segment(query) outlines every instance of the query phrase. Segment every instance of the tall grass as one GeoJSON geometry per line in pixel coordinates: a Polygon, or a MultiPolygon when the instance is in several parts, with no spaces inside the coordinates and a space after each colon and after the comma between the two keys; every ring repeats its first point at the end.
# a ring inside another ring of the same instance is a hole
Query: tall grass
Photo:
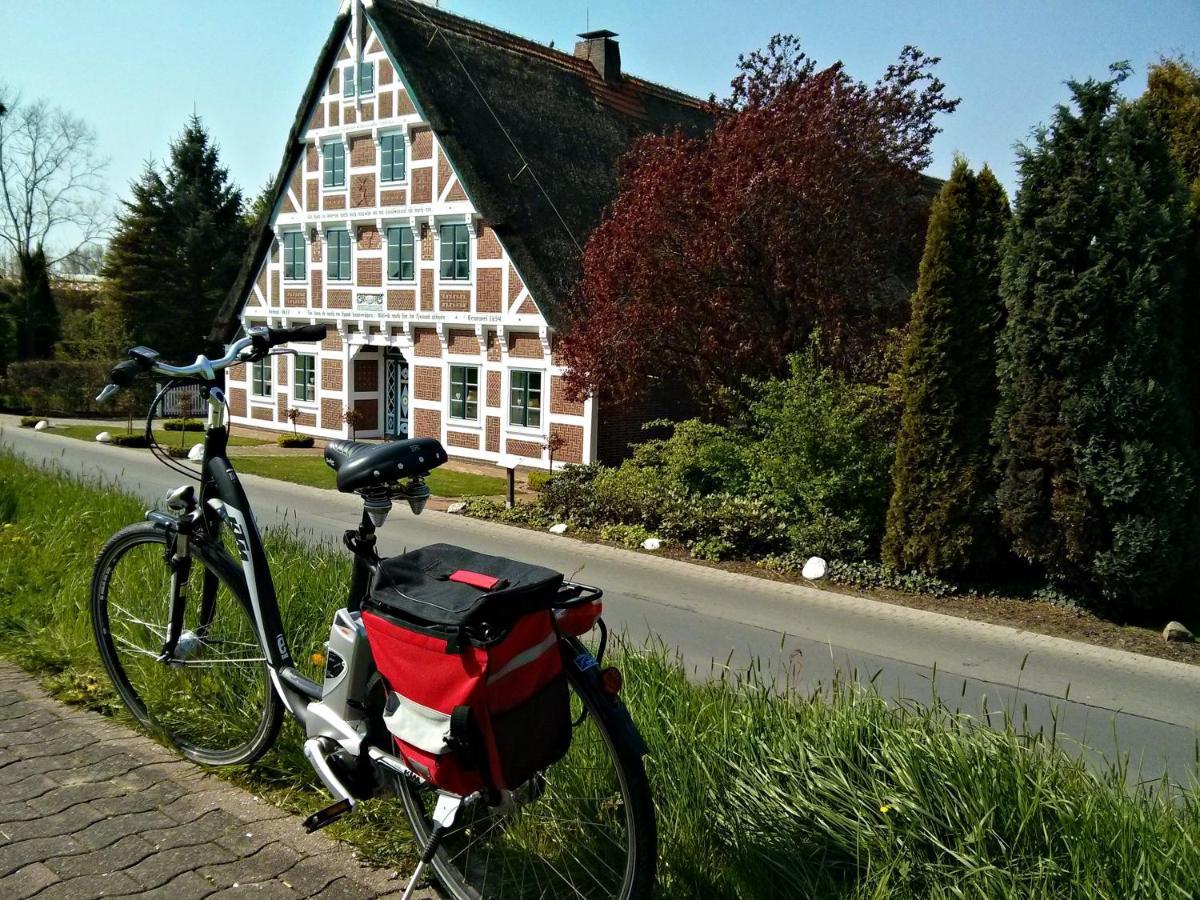
{"type": "MultiPolygon", "coordinates": [[[[871,689],[843,683],[813,697],[790,692],[756,668],[737,673],[715,666],[712,679],[697,685],[662,645],[615,652],[626,676],[625,695],[652,751],[648,761],[660,823],[662,896],[720,898],[831,897],[1200,897],[1200,804],[1192,794],[1169,795],[1163,786],[1129,786],[1120,767],[1098,775],[1056,747],[1052,738],[1011,728],[988,729],[944,708],[886,702],[871,689]]],[[[91,643],[87,596],[92,560],[109,533],[143,515],[140,505],[109,486],[82,484],[0,456],[0,653],[42,674],[59,696],[119,714],[91,643]]],[[[297,526],[268,533],[267,542],[296,657],[307,658],[325,639],[330,616],[343,599],[348,561],[334,547],[317,545],[297,526]]],[[[299,751],[299,730],[288,726],[275,750],[255,766],[231,776],[293,809],[309,811],[322,803],[299,751]]],[[[334,828],[373,860],[403,868],[412,861],[412,848],[398,804],[377,799],[334,828]]]]}

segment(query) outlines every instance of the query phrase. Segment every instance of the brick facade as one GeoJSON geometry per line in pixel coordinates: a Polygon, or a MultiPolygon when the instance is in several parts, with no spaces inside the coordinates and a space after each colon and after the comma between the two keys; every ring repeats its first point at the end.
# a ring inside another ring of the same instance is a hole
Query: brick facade
{"type": "Polygon", "coordinates": [[[403,311],[411,311],[415,309],[415,292],[411,290],[398,290],[392,289],[387,291],[386,305],[388,310],[403,311]]]}
{"type": "Polygon", "coordinates": [[[584,412],[584,406],[582,402],[568,400],[564,379],[558,376],[551,376],[551,413],[556,414],[582,416],[584,412]]]}
{"type": "Polygon", "coordinates": [[[452,328],[447,331],[447,348],[449,353],[453,354],[479,356],[480,346],[474,330],[452,328]]]}
{"type": "Polygon", "coordinates": [[[479,435],[474,433],[447,431],[446,438],[446,443],[448,446],[475,450],[479,450],[479,435]]]}
{"type": "Polygon", "coordinates": [[[515,439],[509,439],[506,443],[506,451],[507,453],[529,458],[540,459],[543,451],[543,445],[532,441],[515,439]]]}
{"type": "Polygon", "coordinates": [[[495,268],[482,268],[477,271],[476,286],[476,310],[481,313],[502,313],[502,270],[495,268]]]}
{"type": "Polygon", "coordinates": [[[465,312],[470,310],[470,291],[451,291],[443,290],[440,292],[439,303],[440,309],[445,312],[465,312]]]}
{"type": "Polygon", "coordinates": [[[441,435],[441,411],[420,408],[412,410],[412,437],[432,437],[440,439],[441,435]]]}
{"type": "Polygon", "coordinates": [[[555,460],[570,463],[581,463],[583,458],[583,438],[584,434],[582,426],[557,423],[552,423],[550,427],[550,433],[552,437],[557,436],[563,440],[563,445],[555,452],[555,460]]]}
{"type": "Polygon", "coordinates": [[[490,370],[487,374],[486,401],[486,405],[490,407],[499,407],[501,404],[500,398],[501,390],[501,376],[499,372],[490,370]]]}
{"type": "Polygon", "coordinates": [[[486,418],[486,442],[485,449],[489,452],[498,453],[500,450],[500,420],[498,417],[490,416],[486,418]]]}
{"type": "Polygon", "coordinates": [[[342,417],[344,408],[342,402],[337,399],[323,398],[320,405],[320,427],[327,430],[340,430],[344,424],[342,417]]]}
{"type": "Polygon", "coordinates": [[[325,391],[340,391],[342,387],[342,360],[325,358],[321,360],[320,386],[325,391]]]}
{"type": "Polygon", "coordinates": [[[441,344],[435,329],[431,328],[414,328],[413,333],[414,354],[419,357],[438,357],[442,356],[441,344]]]}
{"type": "Polygon", "coordinates": [[[440,402],[442,398],[441,386],[442,384],[441,369],[436,367],[420,366],[414,366],[412,370],[411,380],[414,398],[419,400],[440,402]]]}
{"type": "Polygon", "coordinates": [[[528,359],[543,359],[543,349],[539,334],[524,332],[507,332],[509,356],[528,359]]]}
{"type": "Polygon", "coordinates": [[[237,388],[230,388],[228,392],[229,407],[231,416],[242,418],[246,417],[247,405],[247,393],[245,389],[237,388]]]}

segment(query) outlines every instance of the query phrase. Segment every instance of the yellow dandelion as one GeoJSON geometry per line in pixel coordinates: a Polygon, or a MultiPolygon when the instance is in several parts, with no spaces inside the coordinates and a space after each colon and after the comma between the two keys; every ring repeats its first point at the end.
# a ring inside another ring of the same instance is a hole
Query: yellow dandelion
{"type": "Polygon", "coordinates": [[[879,806],[879,811],[884,814],[888,813],[892,810],[893,806],[886,804],[879,806]]]}

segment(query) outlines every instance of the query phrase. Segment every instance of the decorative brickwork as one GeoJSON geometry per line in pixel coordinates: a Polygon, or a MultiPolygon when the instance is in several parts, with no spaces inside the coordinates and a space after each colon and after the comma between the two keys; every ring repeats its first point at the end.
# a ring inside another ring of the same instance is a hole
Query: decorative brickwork
{"type": "Polygon", "coordinates": [[[229,367],[226,371],[226,377],[227,381],[243,382],[246,380],[247,368],[246,363],[239,363],[229,367]]]}
{"type": "Polygon", "coordinates": [[[354,401],[354,409],[364,416],[364,423],[358,427],[357,431],[366,431],[377,430],[379,427],[379,403],[378,399],[372,398],[370,399],[359,399],[354,401]]]}
{"type": "Polygon", "coordinates": [[[315,144],[308,144],[305,151],[306,165],[306,169],[308,173],[314,173],[319,172],[320,168],[319,161],[319,153],[315,144]]]}
{"type": "MultiPolygon", "coordinates": [[[[306,182],[305,209],[311,211],[315,211],[319,209],[319,181],[316,179],[310,179],[306,182]]],[[[321,243],[317,241],[313,245],[321,243]]]]}
{"type": "Polygon", "coordinates": [[[322,291],[323,289],[323,273],[319,270],[315,270],[310,273],[310,284],[311,290],[310,294],[312,306],[318,308],[322,307],[323,301],[322,291]]]}
{"type": "Polygon", "coordinates": [[[537,314],[538,310],[531,297],[527,296],[516,311],[516,314],[529,315],[533,315],[537,314]]]}
{"type": "MultiPolygon", "coordinates": [[[[288,408],[288,397],[285,393],[276,396],[276,421],[280,423],[288,423],[287,412],[288,408]]],[[[282,364],[282,357],[280,361],[282,364]]]]}
{"type": "Polygon", "coordinates": [[[292,194],[296,198],[296,202],[301,202],[304,195],[303,190],[303,172],[301,164],[297,163],[292,174],[289,187],[292,194]]]}
{"type": "Polygon", "coordinates": [[[280,356],[276,358],[276,377],[278,385],[284,387],[288,386],[289,380],[289,356],[280,356]]]}
{"type": "Polygon", "coordinates": [[[421,292],[421,310],[426,311],[433,311],[433,272],[429,269],[422,270],[420,290],[421,292]]]}
{"type": "Polygon", "coordinates": [[[412,170],[411,177],[413,198],[413,204],[427,204],[432,202],[432,170],[427,167],[412,170]]]}
{"type": "Polygon", "coordinates": [[[452,291],[442,290],[439,295],[439,307],[441,311],[452,312],[465,312],[470,310],[470,291],[452,291]]]}
{"type": "Polygon", "coordinates": [[[497,332],[493,329],[488,329],[486,338],[487,354],[488,361],[498,362],[501,358],[501,347],[497,332]]]}
{"type": "Polygon", "coordinates": [[[361,135],[350,138],[349,152],[350,156],[350,165],[356,168],[373,166],[375,162],[375,143],[373,138],[368,135],[361,135]]]}
{"type": "Polygon", "coordinates": [[[488,452],[499,453],[500,449],[500,418],[488,416],[486,420],[486,449],[488,452]]]}
{"type": "Polygon", "coordinates": [[[381,248],[381,236],[379,231],[375,226],[370,225],[357,227],[357,246],[359,250],[377,250],[381,248]]]}
{"type": "Polygon", "coordinates": [[[414,352],[415,356],[432,357],[438,357],[442,356],[441,343],[434,328],[418,328],[413,329],[413,340],[414,352]]]}
{"type": "Polygon", "coordinates": [[[415,160],[427,160],[432,159],[433,138],[431,129],[426,127],[413,128],[411,135],[412,158],[415,160]]]}
{"type": "Polygon", "coordinates": [[[312,262],[318,262],[322,261],[323,255],[323,247],[324,241],[318,238],[310,242],[310,254],[312,262]]]}
{"type": "Polygon", "coordinates": [[[478,268],[477,273],[476,304],[476,311],[482,313],[502,313],[502,270],[498,268],[478,268]]]}
{"type": "Polygon", "coordinates": [[[453,328],[447,331],[447,348],[449,353],[453,354],[477,356],[480,352],[480,346],[474,331],[469,329],[453,328]]]}
{"type": "Polygon", "coordinates": [[[239,388],[231,388],[228,393],[231,417],[246,418],[247,398],[247,394],[246,390],[239,388]]]}
{"type": "Polygon", "coordinates": [[[342,416],[344,407],[339,399],[326,398],[321,400],[320,408],[321,412],[321,428],[328,430],[338,431],[343,429],[344,423],[342,416]]]}
{"type": "Polygon", "coordinates": [[[346,208],[346,198],[344,194],[338,193],[336,194],[327,194],[322,197],[322,208],[326,210],[342,210],[346,208]]]}
{"type": "Polygon", "coordinates": [[[281,208],[284,213],[293,213],[297,212],[297,209],[291,198],[291,195],[289,191],[285,191],[281,208]]]}
{"type": "Polygon", "coordinates": [[[359,392],[370,392],[379,390],[379,369],[377,357],[364,359],[359,358],[354,360],[353,366],[354,374],[354,391],[359,392]]]}
{"type": "Polygon", "coordinates": [[[412,379],[415,399],[441,402],[442,369],[436,367],[424,366],[414,366],[412,379]]]}
{"type": "Polygon", "coordinates": [[[570,463],[581,463],[583,456],[583,426],[552,423],[550,427],[550,433],[552,437],[559,436],[563,441],[563,445],[555,452],[555,460],[570,463]]]}
{"type": "Polygon", "coordinates": [[[312,118],[309,125],[310,130],[320,129],[324,127],[325,117],[325,107],[324,103],[318,103],[315,108],[312,118]]]}
{"type": "Polygon", "coordinates": [[[296,424],[299,427],[304,427],[311,428],[316,427],[317,421],[315,413],[309,412],[303,412],[297,417],[296,424]]]}
{"type": "Polygon", "coordinates": [[[413,424],[412,437],[431,437],[441,439],[441,414],[439,410],[434,410],[417,408],[413,410],[412,422],[413,424]]]}
{"type": "Polygon", "coordinates": [[[487,376],[486,403],[490,407],[499,407],[501,404],[501,374],[496,371],[488,371],[487,376]]]}
{"type": "Polygon", "coordinates": [[[415,309],[415,292],[411,290],[387,290],[387,307],[390,310],[401,311],[411,311],[415,309]]]}
{"type": "Polygon", "coordinates": [[[270,273],[270,305],[278,305],[280,298],[280,274],[277,270],[270,273]]]}
{"type": "Polygon", "coordinates": [[[584,406],[582,402],[568,400],[564,379],[558,376],[551,376],[551,412],[556,414],[580,416],[584,414],[584,406]]]}
{"type": "Polygon", "coordinates": [[[456,180],[447,194],[446,199],[447,202],[466,202],[468,198],[460,182],[456,180]]]}
{"type": "Polygon", "coordinates": [[[351,291],[343,289],[328,289],[326,293],[326,307],[334,309],[351,309],[352,301],[351,291]]]}
{"type": "Polygon", "coordinates": [[[251,408],[251,418],[255,420],[274,422],[274,411],[269,407],[258,407],[256,406],[251,408]]]}
{"type": "Polygon", "coordinates": [[[363,287],[382,287],[382,260],[378,257],[363,257],[358,260],[357,273],[358,284],[363,287]]]}
{"type": "Polygon", "coordinates": [[[380,118],[385,119],[391,118],[393,114],[393,94],[390,92],[382,92],[378,99],[380,118]]]}
{"type": "Polygon", "coordinates": [[[267,297],[267,265],[264,260],[264,263],[260,268],[256,283],[258,288],[264,299],[267,297]]]}
{"type": "Polygon", "coordinates": [[[329,105],[328,110],[329,127],[336,127],[339,125],[340,113],[340,107],[338,102],[334,101],[329,105]]]}
{"type": "Polygon", "coordinates": [[[355,124],[357,121],[357,110],[352,106],[345,106],[343,109],[343,118],[345,124],[355,124]]]}
{"type": "Polygon", "coordinates": [[[285,292],[284,301],[284,305],[291,308],[300,307],[305,307],[307,304],[307,293],[305,289],[301,288],[288,288],[285,292]]]}
{"type": "Polygon", "coordinates": [[[508,295],[509,305],[511,306],[524,288],[524,284],[517,273],[514,267],[510,264],[509,269],[509,276],[508,295]]]}
{"type": "Polygon", "coordinates": [[[415,108],[407,92],[403,90],[397,91],[396,110],[396,116],[410,115],[415,113],[415,108]]]}
{"type": "Polygon", "coordinates": [[[541,340],[537,334],[525,332],[507,332],[509,356],[530,359],[543,359],[543,350],[541,340]]]}
{"type": "Polygon", "coordinates": [[[479,434],[451,431],[447,431],[446,438],[446,444],[453,447],[476,450],[479,449],[479,434]]]}
{"type": "Polygon", "coordinates": [[[434,258],[434,239],[432,230],[428,228],[423,228],[421,236],[421,259],[425,261],[432,261],[434,258]]]}
{"type": "Polygon", "coordinates": [[[392,83],[394,76],[394,70],[389,60],[385,59],[379,62],[378,71],[380,84],[385,85],[392,83]]]}
{"type": "Polygon", "coordinates": [[[330,327],[320,345],[322,349],[332,351],[338,351],[342,349],[342,341],[338,331],[334,328],[330,327]]]}
{"type": "Polygon", "coordinates": [[[325,391],[340,391],[342,387],[342,361],[337,359],[321,359],[321,388],[325,391]]]}
{"type": "Polygon", "coordinates": [[[482,225],[480,229],[477,244],[477,255],[479,259],[502,259],[502,250],[494,231],[490,226],[482,225]]]}
{"type": "Polygon", "coordinates": [[[374,120],[374,105],[371,103],[363,103],[361,110],[361,121],[366,122],[374,120]]]}
{"type": "Polygon", "coordinates": [[[404,189],[381,190],[380,201],[381,206],[402,206],[407,205],[407,191],[404,189]]]}
{"type": "Polygon", "coordinates": [[[452,174],[450,166],[443,152],[438,148],[438,173],[437,192],[439,197],[443,194],[452,174]]]}
{"type": "Polygon", "coordinates": [[[371,207],[376,206],[375,191],[375,173],[351,175],[350,194],[352,207],[356,208],[371,207]]]}
{"type": "Polygon", "coordinates": [[[508,453],[527,458],[538,459],[542,457],[543,448],[542,444],[524,440],[520,440],[508,439],[506,449],[508,453]]]}

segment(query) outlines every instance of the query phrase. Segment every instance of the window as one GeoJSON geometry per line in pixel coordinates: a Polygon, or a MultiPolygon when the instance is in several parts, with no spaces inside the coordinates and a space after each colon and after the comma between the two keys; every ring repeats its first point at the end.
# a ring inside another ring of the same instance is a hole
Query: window
{"type": "Polygon", "coordinates": [[[441,265],[440,272],[442,280],[468,280],[470,271],[469,242],[468,230],[466,224],[449,224],[441,226],[441,265]]]}
{"type": "Polygon", "coordinates": [[[405,177],[406,155],[406,148],[404,134],[386,134],[381,137],[381,180],[385,182],[403,181],[405,177]]]}
{"type": "Polygon", "coordinates": [[[290,231],[283,234],[284,271],[284,279],[294,281],[303,281],[306,277],[306,249],[303,233],[298,231],[290,231]]]}
{"type": "Polygon", "coordinates": [[[301,353],[294,358],[294,399],[303,402],[315,402],[315,356],[301,353]]]}
{"type": "Polygon", "coordinates": [[[327,144],[323,147],[324,157],[324,184],[325,188],[336,187],[344,187],[346,182],[346,166],[345,147],[343,143],[336,142],[327,144]]]}
{"type": "Polygon", "coordinates": [[[541,372],[523,371],[512,371],[511,375],[510,396],[510,424],[530,428],[539,428],[541,423],[541,394],[542,376],[541,372]]]}
{"type": "Polygon", "coordinates": [[[342,79],[343,97],[353,97],[355,93],[354,66],[348,66],[343,68],[341,73],[342,79]]]}
{"type": "Polygon", "coordinates": [[[370,62],[362,62],[359,68],[359,83],[358,87],[360,96],[366,96],[372,94],[374,90],[374,63],[370,62]]]}
{"type": "Polygon", "coordinates": [[[347,230],[331,230],[327,232],[328,252],[328,257],[326,265],[328,280],[351,280],[351,254],[350,235],[347,230]]]}
{"type": "Polygon", "coordinates": [[[387,228],[388,270],[388,276],[390,280],[410,281],[414,279],[414,245],[412,229],[408,227],[397,226],[387,228]]]}
{"type": "Polygon", "coordinates": [[[450,366],[450,417],[457,419],[478,420],[479,372],[478,367],[464,366],[450,366]]]}
{"type": "Polygon", "coordinates": [[[272,392],[272,373],[273,357],[267,357],[253,362],[252,373],[252,395],[260,397],[270,396],[272,392]]]}

